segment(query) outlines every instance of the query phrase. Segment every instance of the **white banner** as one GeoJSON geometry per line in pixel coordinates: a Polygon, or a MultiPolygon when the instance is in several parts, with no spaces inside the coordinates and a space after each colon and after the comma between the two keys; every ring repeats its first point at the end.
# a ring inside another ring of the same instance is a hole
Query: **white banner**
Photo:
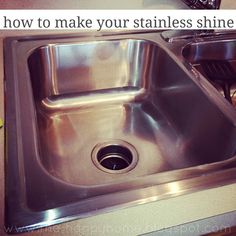
{"type": "Polygon", "coordinates": [[[0,30],[53,30],[94,30],[98,31],[109,30],[147,30],[182,29],[197,29],[201,30],[210,29],[236,29],[236,10],[0,10],[0,30]]]}

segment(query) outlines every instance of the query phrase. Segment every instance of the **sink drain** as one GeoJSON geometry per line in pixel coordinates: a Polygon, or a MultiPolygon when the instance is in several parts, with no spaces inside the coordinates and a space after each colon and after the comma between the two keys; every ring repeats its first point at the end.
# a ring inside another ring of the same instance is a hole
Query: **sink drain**
{"type": "Polygon", "coordinates": [[[137,163],[138,159],[138,156],[136,151],[134,147],[130,144],[121,140],[114,140],[112,141],[103,143],[96,145],[94,149],[93,148],[92,157],[93,163],[101,170],[110,173],[124,173],[129,171],[135,167],[137,163]]]}

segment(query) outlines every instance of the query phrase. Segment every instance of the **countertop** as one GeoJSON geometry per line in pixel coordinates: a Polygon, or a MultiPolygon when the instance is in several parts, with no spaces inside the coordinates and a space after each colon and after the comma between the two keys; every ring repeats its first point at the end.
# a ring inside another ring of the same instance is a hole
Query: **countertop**
{"type": "MultiPolygon", "coordinates": [[[[0,9],[157,9],[157,4],[163,8],[171,9],[182,8],[185,6],[180,0],[130,0],[132,1],[122,0],[117,1],[115,0],[66,0],[68,1],[60,0],[52,0],[48,1],[42,0],[10,0],[4,1],[6,0],[0,0],[0,9]]],[[[236,9],[236,2],[233,0],[221,0],[221,9],[236,9]]]]}
{"type": "MultiPolygon", "coordinates": [[[[140,205],[133,207],[97,215],[92,217],[82,219],[42,229],[31,233],[32,236],[37,235],[49,236],[56,235],[98,235],[137,235],[166,228],[228,212],[236,211],[236,183],[220,187],[206,190],[173,198],[140,205]]],[[[75,8],[120,8],[125,1],[107,1],[103,0],[95,1],[90,0],[72,1],[53,1],[47,2],[45,7],[42,1],[15,1],[0,1],[0,8],[75,8]]],[[[2,31],[0,34],[0,118],[4,117],[3,70],[3,38],[10,35],[40,34],[44,32],[36,31],[2,31]]],[[[4,129],[0,129],[0,187],[1,191],[0,200],[0,235],[5,235],[4,230],[4,139],[4,129]]],[[[133,0],[124,8],[155,8],[155,0],[133,0]]],[[[222,8],[232,8],[236,9],[236,2],[231,0],[222,0],[222,8]]],[[[20,235],[31,235],[29,233],[20,235]]]]}

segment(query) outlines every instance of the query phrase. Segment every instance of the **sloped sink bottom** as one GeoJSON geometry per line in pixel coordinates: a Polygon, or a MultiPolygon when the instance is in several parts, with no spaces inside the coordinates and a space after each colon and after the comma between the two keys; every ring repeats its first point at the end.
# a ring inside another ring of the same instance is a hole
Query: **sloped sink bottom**
{"type": "Polygon", "coordinates": [[[108,209],[133,205],[145,199],[160,199],[232,182],[235,178],[236,131],[235,126],[236,116],[227,104],[217,102],[217,98],[211,97],[209,91],[204,90],[189,71],[182,65],[180,60],[168,49],[168,43],[163,42],[158,33],[149,33],[141,34],[106,35],[91,39],[88,35],[77,37],[73,36],[48,38],[41,37],[21,39],[10,38],[5,41],[5,53],[9,50],[13,52],[5,55],[6,97],[16,91],[6,104],[7,128],[7,152],[6,225],[25,231],[54,224],[59,222],[95,214],[108,209]],[[45,223],[45,217],[50,209],[56,211],[55,217],[45,223]],[[179,187],[175,191],[168,189],[169,182],[179,187]],[[20,205],[23,197],[24,206],[20,205]]]}

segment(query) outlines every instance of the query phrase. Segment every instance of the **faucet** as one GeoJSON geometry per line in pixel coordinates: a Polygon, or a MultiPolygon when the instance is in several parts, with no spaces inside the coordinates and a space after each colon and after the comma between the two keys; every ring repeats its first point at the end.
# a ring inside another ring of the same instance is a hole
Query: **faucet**
{"type": "Polygon", "coordinates": [[[220,7],[221,0],[181,0],[191,8],[196,9],[219,9],[220,7]]]}
{"type": "MultiPolygon", "coordinates": [[[[205,37],[214,37],[216,34],[214,29],[207,30],[203,29],[199,29],[199,30],[187,30],[180,31],[182,30],[174,31],[164,31],[160,34],[164,40],[168,42],[174,42],[175,40],[186,39],[192,39],[196,42],[201,41],[205,37]]],[[[220,8],[221,0],[182,0],[187,6],[193,9],[215,9],[215,10],[220,8]]]]}
{"type": "MultiPolygon", "coordinates": [[[[191,8],[196,9],[219,9],[220,7],[221,0],[181,0],[191,8]]],[[[204,37],[212,35],[214,32],[214,30],[198,30],[194,32],[194,39],[196,40],[200,38],[202,37],[200,36],[204,36],[204,37]]]]}

